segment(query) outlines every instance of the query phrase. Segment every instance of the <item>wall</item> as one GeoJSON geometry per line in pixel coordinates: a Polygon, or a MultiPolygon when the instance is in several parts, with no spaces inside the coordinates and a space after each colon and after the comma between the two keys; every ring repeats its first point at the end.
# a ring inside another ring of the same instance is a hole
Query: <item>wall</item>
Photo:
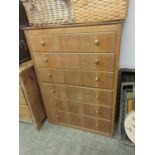
{"type": "Polygon", "coordinates": [[[120,54],[120,68],[135,68],[135,0],[129,0],[129,6],[128,15],[126,20],[124,24],[123,22],[122,31],[121,45],[120,54]]]}

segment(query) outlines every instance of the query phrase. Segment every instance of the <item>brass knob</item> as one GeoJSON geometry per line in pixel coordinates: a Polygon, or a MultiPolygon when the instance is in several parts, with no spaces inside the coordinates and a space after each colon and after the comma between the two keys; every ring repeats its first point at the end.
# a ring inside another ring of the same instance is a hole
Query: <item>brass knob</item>
{"type": "Polygon", "coordinates": [[[41,45],[45,45],[45,41],[41,41],[41,45]]]}
{"type": "Polygon", "coordinates": [[[95,39],[97,40],[94,40],[94,44],[97,45],[101,44],[100,43],[99,40],[95,39]]]}
{"type": "Polygon", "coordinates": [[[54,95],[55,92],[54,88],[53,90],[52,88],[51,93],[53,93],[54,95]]]}
{"type": "Polygon", "coordinates": [[[98,82],[99,81],[99,77],[96,77],[95,80],[96,81],[98,82]]]}
{"type": "Polygon", "coordinates": [[[52,75],[50,74],[52,73],[48,73],[48,76],[50,79],[52,75]]]}
{"type": "Polygon", "coordinates": [[[97,58],[95,61],[96,66],[97,65],[99,64],[99,60],[97,58]]]}
{"type": "Polygon", "coordinates": [[[44,62],[48,62],[48,59],[46,58],[43,59],[44,62]]]}
{"type": "Polygon", "coordinates": [[[96,127],[98,127],[98,123],[96,123],[96,127]]]}
{"type": "Polygon", "coordinates": [[[96,112],[97,115],[99,113],[97,109],[96,112]]]}

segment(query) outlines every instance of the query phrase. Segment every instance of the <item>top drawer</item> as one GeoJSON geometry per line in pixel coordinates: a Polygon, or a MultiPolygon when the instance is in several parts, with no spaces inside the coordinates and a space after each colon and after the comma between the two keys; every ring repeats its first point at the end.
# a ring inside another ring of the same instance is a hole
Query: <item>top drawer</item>
{"type": "Polygon", "coordinates": [[[31,47],[31,51],[38,52],[36,51],[43,52],[107,52],[105,53],[111,52],[111,53],[115,51],[115,32],[99,32],[95,33],[87,33],[73,34],[75,33],[67,34],[52,34],[48,35],[48,34],[45,35],[29,36],[29,42],[31,47]]]}

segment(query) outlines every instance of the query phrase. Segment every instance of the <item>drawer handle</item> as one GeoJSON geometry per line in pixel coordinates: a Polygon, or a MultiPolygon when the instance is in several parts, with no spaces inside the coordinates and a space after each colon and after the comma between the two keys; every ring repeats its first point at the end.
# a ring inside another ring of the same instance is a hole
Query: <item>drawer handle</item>
{"type": "Polygon", "coordinates": [[[96,123],[96,127],[98,127],[98,123],[96,123]]]}
{"type": "Polygon", "coordinates": [[[97,94],[96,99],[97,100],[99,100],[99,96],[97,94]]]}
{"type": "Polygon", "coordinates": [[[45,45],[45,41],[41,41],[41,45],[45,45]]]}
{"type": "Polygon", "coordinates": [[[95,61],[96,66],[97,65],[99,64],[99,60],[97,58],[95,61]]]}
{"type": "Polygon", "coordinates": [[[95,80],[96,81],[98,82],[100,80],[99,77],[96,77],[95,80]]]}
{"type": "Polygon", "coordinates": [[[55,106],[57,106],[57,103],[54,103],[55,106]]]}
{"type": "Polygon", "coordinates": [[[99,40],[95,39],[97,40],[94,40],[94,44],[97,45],[101,44],[100,43],[99,40]]]}
{"type": "Polygon", "coordinates": [[[96,112],[97,115],[99,113],[97,109],[96,112]]]}
{"type": "Polygon", "coordinates": [[[48,59],[46,58],[43,59],[44,62],[48,62],[48,59]]]}
{"type": "Polygon", "coordinates": [[[51,93],[53,93],[54,95],[55,92],[54,88],[53,90],[52,88],[51,93]]]}
{"type": "Polygon", "coordinates": [[[48,76],[50,79],[52,75],[50,74],[52,73],[48,73],[48,76]]]}
{"type": "Polygon", "coordinates": [[[58,118],[60,118],[60,115],[58,114],[55,116],[58,118]]]}

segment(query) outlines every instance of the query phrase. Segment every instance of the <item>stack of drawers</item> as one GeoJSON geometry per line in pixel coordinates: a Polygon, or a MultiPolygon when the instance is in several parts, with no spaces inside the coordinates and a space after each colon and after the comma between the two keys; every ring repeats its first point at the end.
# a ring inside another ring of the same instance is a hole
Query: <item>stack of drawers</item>
{"type": "Polygon", "coordinates": [[[93,26],[77,27],[52,28],[46,29],[29,29],[25,30],[27,40],[32,57],[34,61],[36,71],[46,111],[49,122],[63,125],[82,129],[109,136],[112,136],[114,123],[117,81],[119,55],[120,37],[120,32],[121,24],[114,24],[112,25],[93,26]]]}

